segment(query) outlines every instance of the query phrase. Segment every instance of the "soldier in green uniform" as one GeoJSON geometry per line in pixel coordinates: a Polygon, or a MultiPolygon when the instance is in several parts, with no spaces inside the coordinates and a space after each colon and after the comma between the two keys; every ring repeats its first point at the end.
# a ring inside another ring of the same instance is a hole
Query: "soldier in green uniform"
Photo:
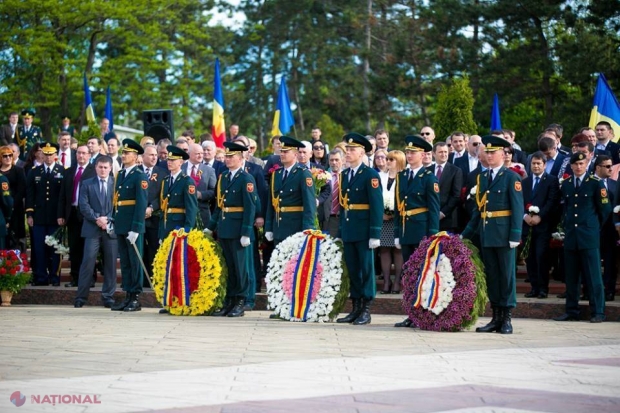
{"type": "Polygon", "coordinates": [[[503,148],[511,146],[509,142],[502,138],[493,136],[484,136],[482,140],[489,167],[486,172],[478,175],[475,197],[477,208],[462,235],[463,238],[470,238],[476,230],[480,231],[482,259],[485,267],[488,294],[494,316],[486,326],[477,328],[476,332],[499,332],[503,334],[512,334],[511,311],[516,305],[516,282],[515,251],[520,242],[524,209],[521,181],[519,176],[505,167],[503,160],[503,148]]]}
{"type": "Polygon", "coordinates": [[[65,132],[69,133],[71,137],[73,137],[75,132],[75,128],[71,125],[71,119],[67,116],[62,116],[61,119],[62,125],[59,127],[58,134],[62,133],[60,132],[65,132]]]}
{"type": "Polygon", "coordinates": [[[356,325],[363,325],[371,322],[370,305],[376,294],[376,288],[374,268],[374,249],[380,246],[380,234],[383,221],[383,198],[379,174],[373,169],[365,165],[362,160],[366,153],[372,151],[372,144],[362,135],[355,133],[348,133],[344,138],[346,145],[346,159],[350,167],[341,172],[339,179],[341,184],[338,196],[341,208],[340,217],[340,233],[344,246],[344,257],[349,272],[350,282],[350,294],[352,301],[352,310],[350,314],[336,321],[340,323],[352,323],[356,325]]]}
{"type": "Polygon", "coordinates": [[[1,191],[0,204],[0,250],[5,250],[5,240],[7,233],[7,225],[10,221],[13,210],[13,205],[14,201],[10,191],[8,178],[0,173],[0,187],[1,191]]]}
{"type": "Polygon", "coordinates": [[[167,163],[170,176],[163,181],[161,186],[160,199],[161,216],[160,223],[160,240],[165,239],[173,230],[182,228],[188,233],[195,225],[197,216],[199,212],[196,191],[195,181],[180,169],[184,161],[189,159],[189,155],[182,149],[172,145],[167,146],[168,154],[167,163]]]}
{"type": "Polygon", "coordinates": [[[265,226],[265,236],[268,241],[273,241],[277,245],[292,234],[308,229],[314,229],[314,223],[316,215],[316,201],[314,183],[310,171],[297,162],[297,149],[304,147],[302,142],[287,136],[282,136],[280,139],[282,146],[280,157],[283,167],[275,171],[271,176],[270,189],[270,197],[267,207],[267,218],[265,226]]]}
{"type": "Polygon", "coordinates": [[[130,139],[124,139],[121,156],[124,168],[118,174],[115,181],[115,190],[113,200],[113,211],[114,227],[117,237],[122,279],[122,286],[127,295],[123,301],[112,306],[112,311],[124,311],[129,312],[140,311],[139,295],[142,291],[143,279],[143,272],[140,262],[143,245],[143,234],[145,230],[145,215],[147,204],[148,180],[141,167],[137,167],[137,157],[144,152],[143,148],[136,142],[130,139]],[[134,246],[139,251],[138,255],[134,246]]]}
{"type": "Polygon", "coordinates": [[[37,143],[43,143],[44,141],[41,129],[37,126],[32,125],[33,119],[36,113],[34,109],[30,108],[22,111],[23,125],[19,126],[15,135],[15,142],[20,148],[20,159],[25,162],[32,147],[37,143]]]}
{"type": "Polygon", "coordinates": [[[226,296],[223,308],[212,314],[216,316],[240,317],[244,315],[244,306],[249,284],[247,263],[252,252],[249,247],[256,211],[256,184],[254,178],[242,168],[244,158],[243,151],[249,150],[246,146],[232,142],[225,142],[226,159],[225,160],[228,171],[224,171],[219,175],[216,191],[216,207],[206,232],[210,233],[217,228],[218,241],[221,245],[228,270],[228,275],[226,296]]]}
{"type": "MultiPolygon", "coordinates": [[[[424,237],[436,234],[439,230],[439,215],[440,211],[439,184],[434,173],[423,166],[422,161],[423,154],[432,150],[432,145],[420,136],[410,135],[405,137],[405,152],[409,168],[399,172],[396,178],[394,228],[395,246],[402,250],[403,262],[407,262],[424,237]]],[[[412,321],[408,318],[403,321],[395,324],[395,327],[408,327],[412,326],[412,321]]]]}
{"type": "Polygon", "coordinates": [[[586,278],[590,300],[591,323],[601,323],[604,319],[605,301],[601,270],[600,247],[600,238],[601,224],[605,222],[611,211],[611,204],[604,183],[596,176],[588,173],[588,156],[581,152],[572,154],[570,160],[573,176],[563,181],[560,188],[564,210],[563,225],[565,231],[564,248],[566,283],[566,310],[564,314],[553,319],[557,321],[579,321],[579,302],[580,274],[587,274],[586,278]]]}

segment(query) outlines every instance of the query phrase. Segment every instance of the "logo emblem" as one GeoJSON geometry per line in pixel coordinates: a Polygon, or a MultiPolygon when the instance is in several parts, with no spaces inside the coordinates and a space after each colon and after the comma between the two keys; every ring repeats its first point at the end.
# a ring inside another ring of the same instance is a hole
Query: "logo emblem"
{"type": "MultiPolygon", "coordinates": [[[[607,190],[604,188],[602,188],[601,191],[601,197],[606,198],[607,196],[607,190]]],[[[3,182],[3,190],[5,184],[3,182]]]]}
{"type": "Polygon", "coordinates": [[[312,187],[313,183],[313,179],[311,178],[306,178],[306,183],[308,187],[312,187]]]}
{"type": "Polygon", "coordinates": [[[441,192],[440,191],[439,185],[438,183],[434,183],[434,191],[437,193],[441,192]]]}
{"type": "Polygon", "coordinates": [[[16,407],[20,407],[24,404],[26,400],[26,396],[19,391],[15,391],[10,395],[10,399],[11,403],[15,405],[16,407]]]}
{"type": "Polygon", "coordinates": [[[371,185],[373,189],[377,189],[379,186],[379,179],[375,178],[371,179],[371,185]]]}
{"type": "Polygon", "coordinates": [[[514,187],[516,191],[520,192],[522,190],[522,186],[520,181],[516,181],[518,182],[515,182],[514,187]]]}
{"type": "Polygon", "coordinates": [[[3,191],[7,191],[9,190],[9,186],[8,182],[3,182],[2,185],[2,189],[3,191]]]}
{"type": "Polygon", "coordinates": [[[196,189],[194,185],[189,185],[188,187],[188,191],[191,195],[195,194],[196,189]]]}
{"type": "Polygon", "coordinates": [[[246,188],[247,188],[247,192],[252,193],[254,190],[254,184],[252,183],[247,183],[246,188]]]}
{"type": "Polygon", "coordinates": [[[148,189],[148,182],[146,181],[141,181],[141,185],[142,189],[146,189],[144,190],[148,189]]]}

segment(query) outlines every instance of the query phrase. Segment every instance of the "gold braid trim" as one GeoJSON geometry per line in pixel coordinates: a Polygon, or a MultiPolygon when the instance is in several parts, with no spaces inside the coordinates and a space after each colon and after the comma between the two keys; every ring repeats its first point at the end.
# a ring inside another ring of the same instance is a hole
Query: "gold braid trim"
{"type": "Polygon", "coordinates": [[[396,176],[396,182],[395,180],[396,190],[396,200],[397,206],[396,204],[397,209],[401,215],[402,223],[402,235],[404,238],[405,228],[405,223],[406,219],[405,210],[405,200],[401,201],[400,198],[399,184],[400,178],[399,179],[400,173],[400,171],[396,176]]]}
{"type": "MultiPolygon", "coordinates": [[[[169,198],[167,197],[164,198],[164,190],[165,182],[162,182],[161,188],[160,191],[160,207],[163,212],[164,216],[164,225],[166,225],[167,219],[168,208],[169,198]]],[[[165,180],[169,182],[169,178],[165,178],[167,179],[165,180]]]]}
{"type": "Polygon", "coordinates": [[[347,212],[349,208],[348,198],[348,194],[346,194],[343,198],[342,194],[343,174],[344,173],[340,172],[339,177],[339,195],[338,193],[339,199],[339,205],[343,207],[347,212]]]}
{"type": "Polygon", "coordinates": [[[488,194],[485,192],[481,199],[480,196],[480,177],[481,173],[477,176],[476,189],[476,194],[475,198],[478,209],[481,213],[482,218],[486,217],[487,197],[488,194]]]}
{"type": "Polygon", "coordinates": [[[114,206],[116,210],[116,213],[118,213],[118,201],[119,195],[117,190],[118,172],[117,174],[114,179],[115,179],[114,184],[113,207],[114,206]]]}
{"type": "Polygon", "coordinates": [[[275,171],[272,175],[271,180],[271,197],[272,205],[275,211],[276,218],[276,222],[279,227],[279,205],[280,199],[279,201],[279,196],[276,196],[275,189],[275,185],[276,173],[275,171]]]}

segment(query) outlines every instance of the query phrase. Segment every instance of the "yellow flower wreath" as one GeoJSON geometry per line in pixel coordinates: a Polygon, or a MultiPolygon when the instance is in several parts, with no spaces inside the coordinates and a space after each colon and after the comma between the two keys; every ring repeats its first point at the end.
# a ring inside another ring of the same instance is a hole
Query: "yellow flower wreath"
{"type": "MultiPolygon", "coordinates": [[[[193,230],[188,233],[188,245],[195,250],[200,269],[198,288],[191,294],[189,306],[179,304],[177,298],[173,298],[173,305],[167,308],[172,315],[207,315],[222,305],[226,289],[226,279],[227,271],[220,246],[211,237],[198,230],[193,230]]],[[[160,245],[153,262],[153,288],[158,302],[163,303],[164,287],[166,276],[166,266],[169,255],[172,251],[174,235],[183,235],[182,229],[173,231],[160,245]]]]}

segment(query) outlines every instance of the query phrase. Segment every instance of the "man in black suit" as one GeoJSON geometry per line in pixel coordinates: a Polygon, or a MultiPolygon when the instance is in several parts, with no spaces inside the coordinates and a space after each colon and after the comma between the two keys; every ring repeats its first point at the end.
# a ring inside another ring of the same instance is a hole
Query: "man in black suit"
{"type": "Polygon", "coordinates": [[[149,281],[146,276],[152,278],[152,264],[159,245],[159,231],[160,215],[153,215],[153,212],[160,210],[160,194],[162,183],[169,175],[168,171],[157,166],[157,148],[153,145],[146,145],[142,156],[143,162],[143,168],[148,180],[147,206],[145,216],[145,230],[143,254],[144,258],[144,263],[147,267],[148,273],[144,278],[143,283],[143,287],[150,287],[149,281]]]}
{"type": "MultiPolygon", "coordinates": [[[[601,224],[600,243],[600,248],[601,258],[603,262],[603,279],[605,290],[605,301],[613,301],[615,298],[615,292],[617,277],[617,272],[616,257],[618,250],[617,243],[619,239],[614,223],[613,215],[618,215],[613,213],[601,224]]],[[[612,206],[616,204],[618,199],[618,184],[616,180],[611,179],[612,157],[605,155],[601,155],[597,157],[595,165],[595,175],[602,181],[606,188],[609,200],[612,206]]]]}
{"type": "Polygon", "coordinates": [[[458,131],[453,133],[449,138],[451,147],[452,147],[452,151],[449,155],[448,162],[454,164],[455,160],[465,155],[467,152],[466,148],[465,135],[463,132],[458,131]]]}
{"type": "Polygon", "coordinates": [[[620,163],[620,145],[614,142],[613,143],[614,133],[610,123],[606,121],[602,121],[598,122],[595,129],[597,141],[596,149],[605,150],[611,154],[612,161],[614,165],[620,163]]]}
{"type": "Polygon", "coordinates": [[[90,160],[89,162],[94,165],[96,162],[97,157],[100,156],[101,146],[103,144],[103,140],[99,138],[95,137],[90,137],[87,141],[87,146],[89,150],[90,154],[90,160]]]}
{"type": "Polygon", "coordinates": [[[460,195],[463,184],[462,170],[459,168],[447,162],[449,150],[446,142],[439,142],[434,145],[433,151],[436,163],[429,168],[435,175],[439,181],[440,195],[440,209],[439,220],[440,230],[445,231],[456,232],[458,225],[457,208],[460,204],[460,195]]]}
{"type": "Polygon", "coordinates": [[[482,141],[480,135],[472,135],[469,139],[467,146],[467,152],[462,156],[454,160],[454,165],[460,168],[463,172],[463,176],[467,176],[478,167],[479,162],[478,159],[478,154],[484,151],[479,151],[478,148],[482,145],[482,141]]]}
{"type": "Polygon", "coordinates": [[[2,126],[2,128],[0,131],[0,145],[6,145],[15,142],[15,133],[17,132],[20,125],[18,124],[19,116],[18,112],[11,112],[9,116],[9,123],[2,126]]]}
{"type": "Polygon", "coordinates": [[[79,211],[79,194],[81,182],[83,177],[89,175],[85,173],[88,168],[90,176],[94,174],[95,167],[89,163],[90,155],[87,145],[78,146],[77,153],[77,160],[70,168],[65,171],[64,178],[62,182],[59,201],[58,216],[60,222],[68,227],[69,255],[71,264],[70,271],[71,281],[64,286],[67,287],[78,287],[79,272],[83,257],[84,245],[80,235],[83,219],[79,211]]]}
{"type": "MultiPolygon", "coordinates": [[[[538,149],[546,156],[545,171],[548,175],[554,176],[559,179],[561,177],[560,173],[566,156],[558,152],[557,147],[557,142],[554,138],[543,136],[538,140],[538,149]]],[[[528,163],[526,166],[526,171],[528,175],[532,175],[529,169],[531,165],[531,159],[528,159],[528,163]]]]}
{"type": "Polygon", "coordinates": [[[73,307],[80,308],[87,302],[91,284],[90,283],[99,249],[102,249],[104,268],[104,280],[101,292],[103,304],[106,308],[110,308],[114,303],[114,295],[116,288],[116,264],[118,253],[118,242],[111,225],[113,207],[112,203],[114,192],[114,179],[110,176],[113,160],[108,156],[105,155],[98,157],[95,167],[97,176],[82,181],[79,197],[79,204],[80,212],[84,219],[80,235],[85,239],[84,254],[79,274],[78,289],[73,307]]]}
{"type": "Polygon", "coordinates": [[[168,139],[162,139],[157,142],[157,151],[158,155],[157,166],[167,171],[168,171],[167,160],[168,155],[168,151],[167,147],[173,143],[168,139]]]}
{"type": "Polygon", "coordinates": [[[526,238],[530,238],[526,259],[527,272],[531,285],[531,291],[526,293],[525,297],[547,298],[549,281],[549,261],[548,252],[551,235],[555,228],[557,209],[559,205],[559,181],[556,177],[545,172],[546,156],[539,151],[531,155],[530,168],[532,173],[522,183],[524,202],[526,208],[523,218],[523,229],[522,233],[523,243],[527,244],[526,238]],[[527,211],[531,207],[538,207],[539,213],[527,211]]]}
{"type": "Polygon", "coordinates": [[[75,165],[77,161],[76,152],[70,149],[71,141],[71,137],[70,133],[66,131],[61,131],[58,137],[59,152],[58,153],[58,163],[66,169],[68,169],[75,165]]]}

